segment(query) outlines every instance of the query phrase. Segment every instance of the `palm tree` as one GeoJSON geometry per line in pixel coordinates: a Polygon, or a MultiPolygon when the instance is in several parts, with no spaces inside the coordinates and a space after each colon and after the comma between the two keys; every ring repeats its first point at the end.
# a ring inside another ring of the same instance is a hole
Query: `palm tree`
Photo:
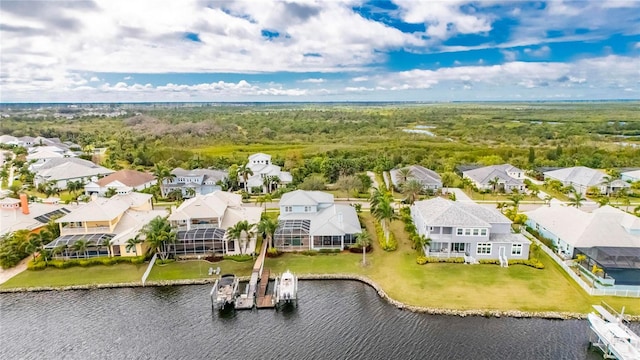
{"type": "Polygon", "coordinates": [[[402,168],[397,171],[397,178],[398,184],[402,185],[403,184],[409,180],[409,178],[413,177],[413,174],[410,167],[404,167],[406,168],[402,168]]]}
{"type": "Polygon", "coordinates": [[[190,187],[189,187],[185,189],[186,197],[188,197],[190,198],[195,196],[196,194],[196,190],[194,188],[190,187]]]}
{"type": "Polygon", "coordinates": [[[82,181],[78,180],[76,181],[69,181],[67,184],[67,190],[70,192],[75,196],[77,191],[82,189],[83,188],[83,184],[82,181]]]}
{"type": "Polygon", "coordinates": [[[517,214],[519,210],[519,206],[520,202],[524,199],[524,195],[517,193],[515,194],[513,194],[507,198],[512,201],[512,204],[516,214],[517,214]]]}
{"type": "Polygon", "coordinates": [[[105,195],[103,195],[107,198],[110,198],[116,195],[117,193],[117,189],[113,187],[109,187],[105,193],[105,195]]]}
{"type": "Polygon", "coordinates": [[[78,253],[83,252],[85,258],[87,255],[88,241],[84,239],[79,239],[72,245],[72,249],[76,252],[76,257],[78,257],[78,253]]]}
{"type": "Polygon", "coordinates": [[[587,259],[586,255],[582,254],[578,254],[575,260],[577,264],[581,264],[583,262],[587,259]]]}
{"type": "Polygon", "coordinates": [[[402,190],[407,199],[408,204],[413,204],[417,200],[418,196],[422,193],[423,187],[422,183],[416,179],[412,179],[402,184],[402,190]]]}
{"type": "Polygon", "coordinates": [[[164,183],[165,180],[171,179],[175,178],[175,176],[168,167],[166,167],[163,163],[159,162],[154,165],[152,172],[154,176],[155,176],[160,187],[162,196],[166,196],[165,192],[164,183]]]}
{"type": "Polygon", "coordinates": [[[150,251],[158,254],[162,260],[166,260],[168,257],[168,253],[167,249],[169,245],[175,243],[177,235],[166,217],[162,217],[158,216],[150,221],[145,227],[143,231],[144,235],[150,246],[150,251]]]}
{"type": "Polygon", "coordinates": [[[375,207],[371,211],[373,216],[381,223],[385,237],[385,243],[388,244],[389,240],[389,229],[390,223],[394,220],[398,219],[398,216],[395,212],[393,205],[393,200],[390,196],[383,196],[378,202],[375,207]]]}
{"type": "Polygon", "coordinates": [[[104,238],[100,244],[98,245],[101,247],[106,247],[106,248],[108,252],[108,257],[110,257],[112,256],[111,251],[111,247],[112,243],[111,238],[104,238]]]}
{"type": "Polygon", "coordinates": [[[136,257],[137,255],[137,244],[139,244],[143,242],[143,240],[139,238],[141,234],[136,234],[135,238],[128,239],[126,243],[126,250],[127,252],[131,252],[132,248],[134,251],[136,257]]]}
{"type": "Polygon", "coordinates": [[[51,251],[52,256],[60,255],[64,257],[65,256],[66,256],[67,249],[67,245],[63,244],[57,246],[51,251]]]}
{"type": "Polygon", "coordinates": [[[431,243],[431,239],[422,234],[415,234],[412,239],[413,241],[413,247],[421,254],[419,255],[424,255],[424,248],[425,246],[430,244],[431,243]]]}
{"type": "Polygon", "coordinates": [[[246,163],[237,168],[237,172],[238,176],[240,176],[243,180],[245,191],[248,192],[248,184],[247,182],[249,177],[254,175],[253,171],[252,170],[248,165],[248,163],[246,163]]]}
{"type": "Polygon", "coordinates": [[[568,203],[569,206],[573,206],[577,208],[579,208],[584,204],[582,203],[586,200],[582,195],[582,194],[578,192],[574,192],[573,195],[573,197],[570,197],[568,203]]]}
{"type": "Polygon", "coordinates": [[[549,206],[551,205],[551,200],[553,200],[553,197],[550,195],[546,195],[543,200],[546,205],[549,206]]]}
{"type": "Polygon", "coordinates": [[[25,249],[26,253],[34,255],[33,256],[33,261],[37,260],[36,259],[36,254],[39,248],[41,247],[42,243],[39,236],[36,236],[39,234],[30,234],[33,235],[37,235],[35,236],[29,236],[28,240],[26,244],[25,249]]]}
{"type": "Polygon", "coordinates": [[[370,234],[365,230],[367,229],[362,229],[362,230],[356,237],[357,244],[362,248],[363,259],[362,260],[362,265],[365,266],[366,264],[366,248],[370,246],[372,241],[371,242],[371,238],[370,234]]]}
{"type": "Polygon", "coordinates": [[[245,220],[240,221],[233,226],[227,229],[227,234],[231,239],[239,241],[240,245],[240,250],[241,254],[243,254],[249,240],[253,235],[253,231],[254,225],[249,223],[245,220]]]}
{"type": "Polygon", "coordinates": [[[269,217],[264,216],[260,221],[257,226],[258,232],[266,235],[266,241],[268,241],[269,247],[273,249],[274,245],[273,240],[275,232],[278,226],[278,222],[269,217]]]}
{"type": "Polygon", "coordinates": [[[488,182],[492,187],[492,192],[495,194],[497,192],[497,188],[499,184],[500,178],[496,176],[488,182]]]}

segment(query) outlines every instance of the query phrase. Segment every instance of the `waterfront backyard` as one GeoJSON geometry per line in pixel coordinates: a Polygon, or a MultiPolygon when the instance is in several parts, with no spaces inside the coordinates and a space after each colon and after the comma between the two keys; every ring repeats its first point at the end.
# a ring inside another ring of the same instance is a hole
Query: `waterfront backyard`
{"type": "MultiPolygon", "coordinates": [[[[362,254],[345,252],[338,254],[320,254],[313,256],[298,254],[286,254],[276,258],[267,258],[265,265],[275,275],[288,269],[297,274],[355,274],[367,276],[381,286],[390,297],[410,305],[436,308],[538,311],[589,312],[592,305],[604,300],[616,309],[621,309],[624,305],[628,314],[640,315],[640,301],[636,298],[604,297],[590,297],[576,284],[548,257],[540,250],[539,257],[546,267],[541,270],[522,265],[515,265],[505,268],[494,265],[434,264],[416,265],[417,253],[411,247],[401,221],[394,221],[391,228],[399,242],[398,250],[391,252],[382,251],[377,242],[373,241],[373,252],[366,254],[367,266],[361,267],[362,254]]],[[[25,271],[1,285],[2,289],[21,287],[56,286],[139,282],[147,265],[118,264],[112,266],[78,267],[61,270],[25,271]]],[[[208,278],[208,269],[220,267],[222,273],[233,273],[239,276],[250,275],[253,261],[239,262],[229,260],[213,263],[203,261],[180,261],[154,267],[147,281],[163,281],[208,278]]],[[[362,217],[370,232],[374,233],[372,216],[363,212],[362,217]]]]}

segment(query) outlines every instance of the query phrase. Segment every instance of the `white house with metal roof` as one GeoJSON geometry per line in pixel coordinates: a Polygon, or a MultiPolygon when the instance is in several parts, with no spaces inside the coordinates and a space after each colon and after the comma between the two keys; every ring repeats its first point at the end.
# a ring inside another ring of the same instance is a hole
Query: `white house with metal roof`
{"type": "Polygon", "coordinates": [[[432,199],[415,202],[411,207],[411,214],[417,233],[432,240],[425,252],[427,256],[448,257],[472,257],[476,259],[528,259],[530,242],[523,235],[515,233],[511,230],[512,222],[497,210],[487,208],[471,202],[456,202],[437,197],[432,199]]]}
{"type": "Polygon", "coordinates": [[[105,168],[90,161],[78,158],[70,157],[58,158],[49,159],[43,164],[31,171],[35,171],[34,182],[35,187],[43,183],[54,182],[59,189],[66,189],[68,181],[80,181],[84,184],[90,181],[97,181],[98,177],[109,175],[115,171],[105,168]]]}
{"type": "Polygon", "coordinates": [[[463,177],[469,179],[476,188],[480,190],[493,190],[494,186],[492,181],[497,181],[496,190],[507,192],[511,192],[515,190],[519,192],[525,192],[524,177],[524,171],[509,164],[503,164],[501,165],[493,165],[465,171],[462,173],[463,177]]]}
{"type": "Polygon", "coordinates": [[[568,260],[579,254],[584,254],[604,268],[606,273],[616,279],[616,284],[626,283],[640,286],[640,218],[613,207],[607,205],[594,210],[590,213],[572,207],[560,205],[553,205],[548,207],[544,206],[532,211],[526,212],[527,218],[527,225],[554,243],[559,254],[568,260]],[[632,275],[636,276],[634,280],[628,277],[632,275]]]}
{"type": "Polygon", "coordinates": [[[615,180],[608,185],[606,181],[607,174],[598,170],[582,166],[577,166],[575,167],[565,168],[544,172],[544,178],[560,181],[565,186],[571,186],[579,193],[585,194],[590,187],[597,187],[602,194],[609,194],[619,190],[622,188],[627,188],[631,186],[623,180],[615,180]]]}
{"type": "Polygon", "coordinates": [[[112,187],[115,191],[115,193],[120,195],[127,194],[133,191],[140,191],[153,186],[157,182],[155,178],[152,174],[129,169],[123,169],[106,176],[100,179],[96,179],[86,184],[84,188],[86,195],[98,194],[100,196],[104,196],[112,187]]]}
{"type": "Polygon", "coordinates": [[[172,171],[173,177],[163,180],[162,194],[163,198],[176,189],[180,189],[184,198],[190,198],[197,195],[205,195],[222,189],[217,183],[227,177],[227,172],[221,170],[207,169],[193,169],[189,170],[177,168],[172,171]]]}
{"type": "Polygon", "coordinates": [[[626,181],[632,181],[630,182],[640,181],[640,170],[631,170],[633,171],[628,171],[621,173],[621,180],[626,181]]]}
{"type": "Polygon", "coordinates": [[[263,211],[262,207],[250,206],[243,203],[241,195],[222,191],[216,191],[206,195],[198,195],[185,201],[178,208],[173,208],[168,219],[178,233],[178,241],[174,249],[175,254],[179,255],[217,253],[228,255],[244,253],[250,253],[255,251],[255,239],[251,239],[245,244],[246,248],[241,250],[242,245],[226,236],[226,230],[241,221],[246,221],[250,224],[255,224],[259,222],[263,211]]]}
{"type": "MultiPolygon", "coordinates": [[[[423,189],[426,190],[436,191],[442,187],[442,182],[441,178],[439,174],[432,170],[419,165],[413,165],[402,169],[409,169],[409,176],[408,180],[413,179],[419,181],[423,185],[423,189]]],[[[391,169],[390,174],[392,183],[396,188],[402,185],[403,179],[400,178],[400,169],[391,169]]]]}
{"type": "MultiPolygon", "coordinates": [[[[253,188],[259,187],[263,188],[263,192],[269,192],[265,183],[265,178],[270,177],[274,177],[278,179],[278,183],[272,184],[270,185],[276,187],[284,186],[292,182],[292,175],[288,172],[282,171],[280,166],[274,165],[271,161],[271,156],[263,153],[257,153],[250,156],[247,166],[250,168],[253,173],[247,180],[247,187],[250,193],[253,188]]],[[[244,186],[244,179],[240,178],[240,185],[244,186]]]]}
{"type": "Polygon", "coordinates": [[[142,255],[146,250],[146,244],[142,243],[137,245],[135,249],[126,250],[126,244],[127,240],[135,237],[153,218],[166,215],[166,210],[153,210],[151,200],[152,194],[131,193],[124,195],[119,195],[109,198],[96,198],[90,202],[81,206],[56,220],[60,227],[60,237],[45,246],[46,249],[52,250],[60,247],[63,251],[55,255],[59,257],[82,258],[100,256],[133,256],[142,255]],[[73,245],[79,240],[85,240],[89,244],[85,252],[79,252],[73,250],[73,245]],[[110,246],[105,246],[105,239],[110,239],[110,246]]]}
{"type": "Polygon", "coordinates": [[[279,250],[284,251],[331,249],[338,249],[343,250],[355,244],[357,234],[363,232],[356,212],[352,206],[341,204],[335,204],[333,195],[325,192],[296,190],[283,195],[280,201],[280,215],[278,219],[278,226],[274,238],[275,247],[279,250]]]}

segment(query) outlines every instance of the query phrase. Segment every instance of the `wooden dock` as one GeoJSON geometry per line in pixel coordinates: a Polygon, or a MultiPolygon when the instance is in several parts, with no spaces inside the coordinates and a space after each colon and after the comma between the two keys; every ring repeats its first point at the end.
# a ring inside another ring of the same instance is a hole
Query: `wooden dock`
{"type": "Polygon", "coordinates": [[[270,273],[270,269],[263,269],[262,273],[260,277],[260,281],[258,290],[257,294],[257,300],[256,304],[257,308],[273,308],[274,304],[272,300],[272,294],[267,294],[267,288],[269,280],[270,273]]]}

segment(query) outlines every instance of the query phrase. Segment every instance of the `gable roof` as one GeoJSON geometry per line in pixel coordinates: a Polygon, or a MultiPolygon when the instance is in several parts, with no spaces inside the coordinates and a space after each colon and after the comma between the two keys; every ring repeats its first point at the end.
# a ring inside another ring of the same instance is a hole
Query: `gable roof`
{"type": "MultiPolygon", "coordinates": [[[[91,163],[93,166],[87,166],[79,163],[71,162],[66,164],[62,164],[55,167],[44,169],[38,169],[37,176],[45,178],[48,180],[59,180],[89,177],[105,174],[113,173],[115,171],[91,163]]],[[[70,158],[62,158],[65,159],[72,159],[70,158]]],[[[59,160],[57,159],[51,159],[54,160],[59,160]]]]}
{"type": "Polygon", "coordinates": [[[628,247],[640,247],[640,235],[634,235],[629,232],[634,231],[640,234],[640,222],[638,218],[623,211],[607,205],[597,209],[590,213],[571,207],[559,205],[555,205],[548,207],[544,206],[532,211],[525,213],[529,218],[567,243],[573,246],[586,248],[599,246],[628,247]]]}
{"type": "Polygon", "coordinates": [[[352,206],[341,204],[332,204],[331,206],[321,209],[317,212],[313,213],[287,213],[278,217],[279,223],[279,227],[283,225],[283,221],[288,220],[309,220],[309,233],[316,236],[321,235],[328,236],[333,235],[356,234],[362,232],[361,226],[355,210],[352,206]]]}
{"type": "Polygon", "coordinates": [[[210,169],[191,169],[189,170],[177,167],[171,173],[176,176],[195,177],[201,176],[205,182],[207,179],[221,180],[227,176],[227,172],[222,170],[210,169]]]}
{"type": "Polygon", "coordinates": [[[251,161],[262,160],[262,159],[271,161],[271,156],[267,154],[263,153],[256,153],[254,154],[253,154],[248,157],[250,162],[251,161]]]}
{"type": "Polygon", "coordinates": [[[629,171],[621,173],[621,175],[626,176],[631,178],[640,179],[640,170],[632,170],[634,171],[629,171]]]}
{"type": "Polygon", "coordinates": [[[428,200],[418,201],[411,207],[412,213],[416,212],[421,217],[427,225],[439,226],[462,227],[489,227],[494,223],[512,223],[509,219],[496,210],[486,208],[474,203],[465,203],[452,201],[438,197],[428,200]]]}
{"type": "Polygon", "coordinates": [[[51,159],[46,162],[39,167],[38,166],[38,171],[44,170],[56,167],[62,165],[74,164],[78,164],[84,166],[88,168],[95,168],[100,166],[90,161],[81,158],[73,157],[67,157],[65,158],[57,158],[51,159]]]}
{"type": "Polygon", "coordinates": [[[219,218],[224,216],[228,207],[242,207],[242,199],[241,195],[222,191],[216,191],[212,193],[204,195],[197,195],[192,198],[185,201],[176,209],[172,213],[169,217],[169,220],[184,220],[198,218],[208,218],[215,217],[219,218]]]}
{"type": "Polygon", "coordinates": [[[478,168],[466,171],[463,172],[463,176],[466,176],[472,179],[481,184],[487,184],[493,179],[497,177],[504,182],[509,185],[519,185],[524,183],[521,180],[513,178],[507,174],[510,172],[523,172],[523,171],[509,164],[503,164],[501,165],[495,165],[478,168]]]}
{"type": "MultiPolygon", "coordinates": [[[[411,173],[410,177],[419,181],[423,184],[436,185],[441,185],[442,183],[441,178],[439,174],[432,170],[419,165],[413,165],[408,167],[411,173]]],[[[399,169],[392,169],[390,172],[392,182],[395,186],[399,184],[399,169]]]]}
{"type": "Polygon", "coordinates": [[[117,181],[125,185],[130,187],[134,187],[142,185],[155,180],[155,178],[152,174],[138,171],[136,170],[124,169],[126,170],[120,170],[100,179],[96,182],[100,187],[104,187],[113,182],[117,181]]]}
{"type": "Polygon", "coordinates": [[[296,191],[289,192],[282,195],[280,202],[280,206],[315,206],[321,203],[334,203],[334,196],[329,193],[319,191],[315,191],[295,190],[296,191]]]}
{"type": "Polygon", "coordinates": [[[592,186],[601,184],[606,174],[597,170],[582,166],[566,168],[544,172],[544,176],[556,179],[562,182],[576,184],[584,186],[592,186]]]}

